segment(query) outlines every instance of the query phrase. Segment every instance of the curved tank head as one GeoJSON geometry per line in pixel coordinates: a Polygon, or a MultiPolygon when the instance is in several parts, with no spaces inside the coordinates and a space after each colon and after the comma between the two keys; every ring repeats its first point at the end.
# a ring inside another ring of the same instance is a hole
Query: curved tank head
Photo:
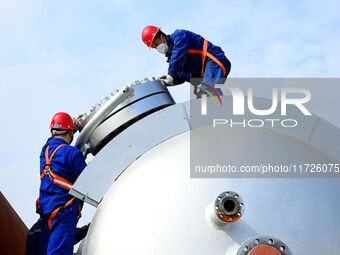
{"type": "MultiPolygon", "coordinates": [[[[339,206],[340,186],[338,179],[247,178],[222,178],[208,179],[190,178],[190,135],[196,134],[204,137],[209,128],[200,128],[177,135],[155,146],[132,163],[120,176],[107,192],[99,205],[83,248],[82,255],[131,254],[149,255],[154,254],[170,255],[177,254],[198,254],[245,255],[268,254],[277,255],[300,254],[340,254],[338,243],[340,229],[337,224],[340,220],[339,206]]],[[[310,161],[319,162],[327,162],[333,159],[326,153],[304,141],[278,131],[266,129],[234,128],[227,131],[228,144],[222,143],[217,138],[213,149],[224,155],[226,162],[233,161],[247,157],[256,158],[260,161],[270,158],[288,161],[293,158],[300,162],[310,161]],[[248,139],[238,142],[241,137],[256,137],[256,139],[248,139]],[[282,146],[290,149],[283,153],[282,146]]]]}
{"type": "MultiPolygon", "coordinates": [[[[339,168],[340,148],[336,140],[340,140],[340,130],[315,116],[299,119],[299,126],[295,128],[270,127],[256,128],[238,126],[222,130],[223,138],[205,119],[197,125],[189,108],[200,103],[198,99],[189,103],[175,104],[165,86],[158,80],[136,88],[137,93],[119,106],[119,111],[114,111],[97,123],[89,134],[88,144],[95,156],[74,185],[71,194],[97,207],[89,232],[78,254],[86,255],[129,254],[147,255],[154,254],[170,255],[177,254],[251,255],[340,254],[338,243],[340,236],[340,229],[337,224],[340,220],[339,206],[340,188],[339,178],[308,178],[302,175],[296,175],[292,178],[280,178],[269,174],[261,178],[253,178],[249,175],[227,176],[223,178],[212,178],[208,175],[197,175],[193,170],[200,160],[210,158],[212,162],[241,163],[248,166],[269,163],[275,166],[285,165],[294,172],[294,167],[308,163],[330,163],[339,168]]],[[[232,109],[232,98],[223,96],[223,105],[231,104],[225,109],[232,109]]],[[[221,108],[209,106],[213,117],[221,108]]],[[[231,112],[223,113],[226,119],[234,117],[231,112]]],[[[269,104],[262,99],[256,102],[263,106],[269,104]]],[[[296,112],[292,111],[292,117],[301,118],[296,112]]],[[[96,119],[99,109],[89,121],[96,119]]]]}

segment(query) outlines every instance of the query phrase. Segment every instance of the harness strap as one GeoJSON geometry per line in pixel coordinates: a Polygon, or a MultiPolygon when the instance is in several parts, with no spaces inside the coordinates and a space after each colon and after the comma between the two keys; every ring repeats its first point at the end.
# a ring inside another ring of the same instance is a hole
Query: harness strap
{"type": "Polygon", "coordinates": [[[222,69],[224,76],[227,74],[226,70],[223,64],[214,56],[208,52],[208,40],[204,39],[203,45],[203,49],[202,50],[192,49],[188,49],[187,53],[188,52],[190,54],[201,54],[202,56],[202,63],[201,76],[202,78],[204,74],[205,64],[206,57],[208,57],[212,60],[222,69]]]}
{"type": "Polygon", "coordinates": [[[49,144],[47,147],[45,151],[45,161],[46,161],[44,169],[41,175],[40,176],[40,180],[41,180],[45,177],[47,170],[50,170],[51,162],[53,158],[56,153],[61,147],[66,146],[66,144],[63,144],[59,145],[52,153],[50,158],[49,156],[49,144]]]}
{"type": "Polygon", "coordinates": [[[54,210],[52,212],[50,216],[48,222],[48,226],[50,230],[52,226],[52,222],[53,220],[56,216],[60,210],[66,208],[71,205],[75,198],[74,196],[73,198],[69,200],[66,204],[62,205],[54,210]]]}
{"type": "MultiPolygon", "coordinates": [[[[56,153],[61,147],[66,146],[66,144],[61,144],[53,151],[50,157],[49,156],[49,144],[47,147],[45,151],[45,157],[46,163],[42,173],[40,176],[41,181],[46,175],[49,177],[53,184],[57,185],[65,189],[70,190],[72,187],[72,183],[67,180],[64,178],[54,173],[53,172],[51,168],[51,163],[53,158],[56,153]]],[[[68,201],[63,205],[59,206],[59,207],[52,211],[48,220],[48,226],[50,230],[51,228],[53,219],[55,218],[59,211],[71,205],[75,198],[74,196],[73,198],[68,201]]],[[[79,207],[79,216],[81,215],[80,212],[81,209],[79,207]]]]}
{"type": "Polygon", "coordinates": [[[46,164],[50,165],[53,158],[56,153],[61,147],[66,146],[66,144],[60,144],[52,153],[50,157],[49,156],[49,146],[48,144],[46,151],[45,149],[45,154],[46,164]]]}
{"type": "Polygon", "coordinates": [[[202,63],[201,76],[203,77],[204,74],[205,62],[207,54],[208,45],[208,41],[205,39],[204,38],[203,46],[202,59],[202,63]]]}
{"type": "Polygon", "coordinates": [[[66,146],[66,144],[61,144],[54,150],[50,157],[49,156],[49,144],[47,147],[45,151],[45,157],[46,163],[43,171],[40,177],[41,181],[46,175],[48,175],[53,183],[63,188],[68,189],[68,190],[72,188],[72,183],[67,180],[64,178],[54,173],[53,172],[51,169],[51,163],[53,158],[56,153],[61,147],[66,146]]]}

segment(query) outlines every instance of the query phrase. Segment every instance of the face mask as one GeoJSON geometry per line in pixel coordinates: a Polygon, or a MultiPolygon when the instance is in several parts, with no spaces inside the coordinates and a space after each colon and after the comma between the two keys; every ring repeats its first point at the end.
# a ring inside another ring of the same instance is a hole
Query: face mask
{"type": "Polygon", "coordinates": [[[162,54],[166,54],[168,51],[168,45],[165,43],[160,43],[156,48],[158,52],[162,54]]]}

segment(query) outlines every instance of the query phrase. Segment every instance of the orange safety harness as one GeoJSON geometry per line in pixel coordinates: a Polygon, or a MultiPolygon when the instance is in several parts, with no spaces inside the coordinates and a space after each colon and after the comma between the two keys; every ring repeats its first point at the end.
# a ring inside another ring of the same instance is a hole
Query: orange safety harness
{"type": "Polygon", "coordinates": [[[205,64],[206,57],[208,57],[212,60],[222,69],[224,77],[225,75],[226,77],[226,70],[223,64],[214,56],[208,52],[208,40],[204,39],[203,45],[203,49],[202,50],[192,49],[188,49],[187,53],[188,52],[190,54],[201,54],[202,56],[202,63],[201,76],[202,78],[204,74],[205,64]]]}
{"type": "MultiPolygon", "coordinates": [[[[46,163],[43,171],[41,175],[40,176],[40,180],[41,180],[46,176],[48,176],[52,182],[54,184],[58,186],[67,190],[70,190],[72,187],[72,183],[70,182],[64,178],[52,172],[51,165],[52,160],[54,156],[59,149],[64,146],[66,146],[66,144],[61,144],[54,150],[50,157],[49,156],[49,144],[47,147],[45,151],[45,157],[46,163]]],[[[59,211],[71,205],[75,198],[74,196],[73,198],[63,205],[60,206],[54,210],[52,212],[50,216],[48,222],[48,226],[50,230],[51,228],[53,219],[54,219],[59,211]]]]}

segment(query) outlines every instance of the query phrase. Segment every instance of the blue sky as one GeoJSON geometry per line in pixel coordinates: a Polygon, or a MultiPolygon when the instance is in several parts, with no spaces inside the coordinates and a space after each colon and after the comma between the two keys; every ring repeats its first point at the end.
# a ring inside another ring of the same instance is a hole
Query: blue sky
{"type": "MultiPolygon", "coordinates": [[[[233,65],[230,77],[339,77],[340,63],[340,17],[338,13],[340,6],[339,1],[297,1],[243,0],[175,1],[168,2],[154,1],[117,0],[79,1],[42,1],[0,0],[0,92],[2,145],[0,151],[0,162],[1,170],[0,189],[12,204],[29,227],[36,219],[34,212],[34,202],[38,194],[39,180],[38,172],[39,164],[38,159],[41,147],[49,136],[48,126],[51,116],[58,111],[66,111],[74,115],[84,112],[113,90],[133,81],[166,73],[167,65],[164,58],[153,50],[148,50],[140,39],[141,30],[146,25],[152,24],[161,26],[165,32],[170,33],[177,28],[189,29],[202,35],[223,48],[233,65]]],[[[189,84],[170,89],[176,100],[180,102],[188,99],[189,84]]]]}

